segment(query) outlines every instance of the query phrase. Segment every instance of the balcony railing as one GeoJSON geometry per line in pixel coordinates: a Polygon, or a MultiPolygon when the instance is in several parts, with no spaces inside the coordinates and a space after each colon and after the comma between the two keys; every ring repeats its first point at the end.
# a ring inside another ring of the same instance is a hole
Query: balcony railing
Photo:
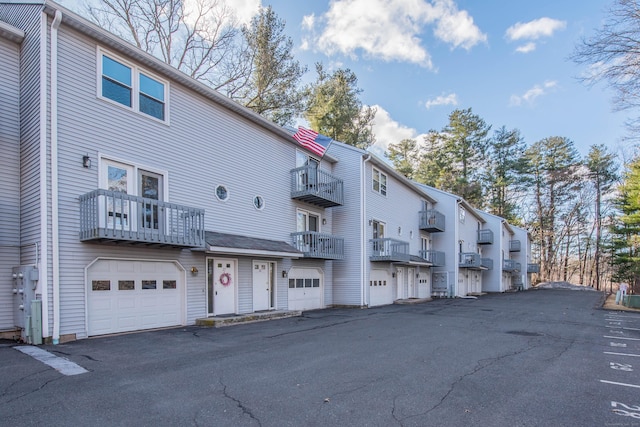
{"type": "Polygon", "coordinates": [[[503,262],[503,266],[502,270],[508,272],[515,272],[519,271],[520,265],[521,264],[515,261],[516,260],[508,259],[504,259],[503,262]]]}
{"type": "Polygon", "coordinates": [[[527,273],[539,273],[540,271],[540,265],[536,263],[530,263],[528,264],[527,265],[527,273]]]}
{"type": "Polygon", "coordinates": [[[481,268],[481,258],[479,254],[471,252],[469,253],[460,253],[459,262],[459,268],[481,268]]]}
{"type": "Polygon", "coordinates": [[[519,240],[510,240],[509,243],[509,251],[512,252],[520,252],[521,250],[521,241],[519,240]]]}
{"type": "Polygon", "coordinates": [[[431,263],[435,267],[440,267],[445,265],[445,252],[441,251],[429,250],[422,250],[418,253],[420,253],[420,257],[426,260],[431,263]]]}
{"type": "Polygon", "coordinates": [[[487,269],[488,270],[492,270],[493,268],[493,259],[489,258],[481,258],[481,268],[487,269]]]}
{"type": "Polygon", "coordinates": [[[488,229],[481,229],[483,230],[478,230],[478,234],[477,241],[478,244],[493,244],[494,239],[493,232],[492,230],[488,229]]]}
{"type": "Polygon", "coordinates": [[[419,212],[420,218],[419,229],[430,232],[445,232],[445,216],[440,212],[434,209],[429,209],[419,212]]]}
{"type": "Polygon", "coordinates": [[[370,261],[384,261],[403,262],[407,262],[410,260],[409,249],[409,243],[395,239],[389,238],[380,238],[376,239],[371,239],[371,251],[370,261]]]}
{"type": "Polygon", "coordinates": [[[122,192],[99,189],[80,196],[80,241],[125,242],[132,244],[141,244],[177,247],[205,247],[204,230],[204,210],[132,195],[122,192]]]}
{"type": "Polygon", "coordinates": [[[303,253],[305,257],[310,258],[329,259],[333,260],[338,259],[344,259],[344,239],[339,237],[328,234],[311,231],[291,233],[293,246],[303,253]]]}
{"type": "Polygon", "coordinates": [[[311,165],[307,165],[291,170],[291,198],[303,201],[323,207],[332,207],[344,204],[343,185],[342,180],[323,170],[311,165]]]}

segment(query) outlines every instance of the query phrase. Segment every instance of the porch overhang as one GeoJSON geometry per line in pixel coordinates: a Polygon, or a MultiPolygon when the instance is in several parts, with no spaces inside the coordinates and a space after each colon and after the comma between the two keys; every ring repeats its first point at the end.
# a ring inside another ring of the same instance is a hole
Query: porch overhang
{"type": "Polygon", "coordinates": [[[295,259],[303,257],[303,253],[299,251],[291,245],[283,241],[272,240],[210,231],[205,231],[205,252],[212,253],[229,255],[256,256],[271,258],[290,258],[295,259]]]}

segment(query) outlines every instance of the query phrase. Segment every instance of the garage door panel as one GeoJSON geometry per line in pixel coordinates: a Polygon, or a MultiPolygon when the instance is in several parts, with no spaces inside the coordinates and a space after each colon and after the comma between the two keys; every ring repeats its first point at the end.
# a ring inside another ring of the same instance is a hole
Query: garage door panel
{"type": "Polygon", "coordinates": [[[324,307],[323,302],[323,287],[322,272],[314,268],[292,268],[289,272],[288,305],[289,309],[294,310],[306,310],[319,309],[324,307]]]}
{"type": "Polygon", "coordinates": [[[184,304],[184,285],[181,273],[177,266],[172,262],[151,261],[99,260],[88,269],[88,282],[92,284],[92,280],[111,280],[110,291],[93,291],[90,284],[88,288],[88,325],[89,335],[96,335],[180,325],[183,318],[184,304]]]}

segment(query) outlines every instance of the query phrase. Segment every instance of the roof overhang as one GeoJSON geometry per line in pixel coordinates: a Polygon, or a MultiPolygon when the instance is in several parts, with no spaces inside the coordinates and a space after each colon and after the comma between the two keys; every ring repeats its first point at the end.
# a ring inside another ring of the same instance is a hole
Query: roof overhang
{"type": "Polygon", "coordinates": [[[273,240],[209,231],[205,231],[205,252],[210,253],[229,255],[251,256],[255,256],[271,258],[290,258],[295,259],[303,257],[303,253],[299,251],[291,245],[282,241],[273,240]]]}

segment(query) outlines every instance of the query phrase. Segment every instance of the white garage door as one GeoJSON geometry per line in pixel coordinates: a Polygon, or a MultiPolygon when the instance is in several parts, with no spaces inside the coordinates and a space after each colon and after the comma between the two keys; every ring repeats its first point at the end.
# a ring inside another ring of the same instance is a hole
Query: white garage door
{"type": "Polygon", "coordinates": [[[394,294],[395,286],[393,286],[387,270],[381,270],[373,269],[370,273],[369,287],[370,297],[370,306],[375,306],[392,304],[394,300],[394,294]]]}
{"type": "Polygon", "coordinates": [[[307,310],[323,308],[323,279],[321,270],[313,268],[293,268],[289,271],[288,304],[289,310],[307,310]]]}
{"type": "Polygon", "coordinates": [[[88,268],[87,274],[88,278],[88,335],[92,336],[105,334],[140,330],[179,325],[183,323],[184,293],[183,272],[175,263],[162,261],[102,260],[98,260],[88,268]]]}

